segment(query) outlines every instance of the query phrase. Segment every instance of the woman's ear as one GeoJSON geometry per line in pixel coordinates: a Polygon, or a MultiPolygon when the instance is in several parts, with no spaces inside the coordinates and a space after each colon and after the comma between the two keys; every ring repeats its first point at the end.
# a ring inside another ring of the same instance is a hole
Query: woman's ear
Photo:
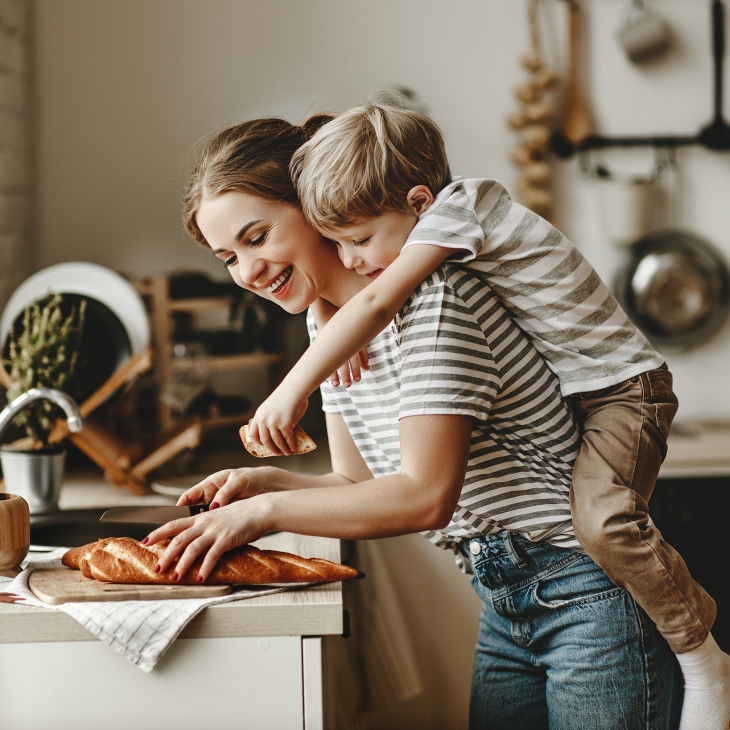
{"type": "Polygon", "coordinates": [[[409,208],[414,212],[416,216],[419,216],[434,203],[434,197],[428,187],[424,185],[418,185],[410,190],[407,195],[407,203],[409,208]]]}

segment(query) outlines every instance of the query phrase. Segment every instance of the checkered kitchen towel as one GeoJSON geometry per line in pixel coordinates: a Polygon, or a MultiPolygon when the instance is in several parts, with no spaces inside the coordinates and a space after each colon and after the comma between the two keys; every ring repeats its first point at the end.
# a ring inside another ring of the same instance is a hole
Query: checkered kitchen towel
{"type": "Polygon", "coordinates": [[[85,602],[50,605],[38,599],[29,588],[29,577],[36,570],[62,567],[61,557],[68,549],[63,548],[46,554],[42,559],[35,555],[24,562],[22,572],[14,579],[0,577],[0,594],[15,596],[22,605],[40,606],[63,611],[76,620],[96,637],[146,672],[151,672],[155,665],[188,623],[206,606],[280,592],[288,589],[283,587],[240,589],[231,594],[214,598],[107,602],[85,602]]]}

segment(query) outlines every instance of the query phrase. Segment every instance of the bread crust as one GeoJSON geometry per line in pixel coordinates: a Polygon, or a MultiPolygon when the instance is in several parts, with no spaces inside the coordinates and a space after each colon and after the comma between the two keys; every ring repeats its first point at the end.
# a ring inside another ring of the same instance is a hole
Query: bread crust
{"type": "MultiPolygon", "coordinates": [[[[243,425],[239,431],[240,437],[247,451],[254,456],[258,458],[265,458],[277,456],[282,456],[285,454],[276,453],[270,450],[266,447],[257,443],[251,439],[248,433],[248,425],[243,425]]],[[[296,448],[291,455],[297,455],[309,453],[317,448],[316,444],[310,436],[297,424],[294,428],[294,437],[296,441],[296,448]]]]}
{"type": "MultiPolygon", "coordinates": [[[[257,585],[299,583],[319,583],[354,579],[365,576],[354,568],[319,558],[304,558],[288,553],[271,550],[262,550],[250,545],[237,548],[224,554],[208,577],[204,584],[221,585],[233,584],[246,585],[257,585]]],[[[195,584],[204,558],[199,557],[180,580],[176,581],[172,577],[175,572],[177,559],[165,573],[155,573],[154,568],[169,543],[167,539],[148,547],[131,538],[108,538],[73,550],[80,551],[79,568],[85,576],[104,582],[140,584],[195,584]]]]}
{"type": "Polygon", "coordinates": [[[84,545],[79,547],[73,548],[66,552],[61,558],[62,564],[66,567],[73,569],[79,569],[79,561],[83,553],[90,545],[84,545]]]}
{"type": "Polygon", "coordinates": [[[88,567],[88,558],[92,551],[98,546],[107,542],[113,538],[105,538],[98,541],[70,549],[62,556],[61,561],[64,566],[73,569],[80,570],[87,577],[91,577],[90,571],[88,567]]]}

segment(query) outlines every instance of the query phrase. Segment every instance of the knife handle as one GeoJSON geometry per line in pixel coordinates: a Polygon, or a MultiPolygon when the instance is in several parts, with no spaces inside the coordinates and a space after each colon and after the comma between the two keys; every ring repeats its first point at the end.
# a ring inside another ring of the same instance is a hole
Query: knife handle
{"type": "Polygon", "coordinates": [[[202,504],[198,505],[193,505],[189,507],[191,516],[194,516],[203,512],[209,511],[209,504],[202,504]]]}

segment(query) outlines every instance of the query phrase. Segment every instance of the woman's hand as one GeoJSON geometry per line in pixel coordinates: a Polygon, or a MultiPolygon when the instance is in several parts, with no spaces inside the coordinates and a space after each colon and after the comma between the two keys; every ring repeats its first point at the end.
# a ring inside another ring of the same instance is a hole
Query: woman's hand
{"type": "Polygon", "coordinates": [[[266,492],[268,488],[267,476],[269,470],[265,467],[245,468],[223,470],[211,475],[182,494],[177,503],[178,506],[187,506],[201,504],[210,504],[210,509],[215,509],[236,500],[243,500],[266,492]]]}
{"type": "Polygon", "coordinates": [[[153,531],[142,543],[149,545],[154,544],[166,538],[173,538],[155,568],[155,572],[164,572],[171,566],[175,558],[180,556],[173,575],[174,581],[182,578],[193,563],[200,555],[206,554],[196,580],[200,583],[205,582],[218,561],[224,553],[237,547],[254,542],[269,531],[265,521],[266,510],[262,499],[255,499],[236,502],[222,509],[200,514],[196,516],[173,521],[153,531]]]}
{"type": "Polygon", "coordinates": [[[297,392],[284,381],[259,407],[248,425],[248,434],[254,441],[263,445],[275,453],[289,455],[296,451],[296,440],[294,436],[294,428],[306,411],[308,404],[308,398],[297,392]]]}

